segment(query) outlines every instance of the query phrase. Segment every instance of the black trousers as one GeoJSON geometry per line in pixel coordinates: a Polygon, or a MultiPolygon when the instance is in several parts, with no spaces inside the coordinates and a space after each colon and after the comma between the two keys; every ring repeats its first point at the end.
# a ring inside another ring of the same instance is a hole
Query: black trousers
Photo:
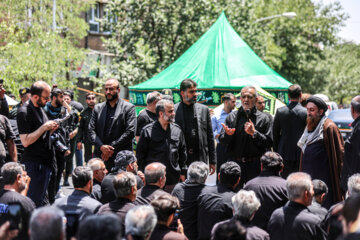
{"type": "Polygon", "coordinates": [[[298,172],[299,170],[299,165],[300,161],[299,160],[295,161],[284,160],[284,168],[282,172],[281,171],[281,175],[285,180],[288,176],[289,175],[294,172],[298,172]]]}
{"type": "Polygon", "coordinates": [[[84,146],[84,156],[86,164],[92,157],[93,159],[93,153],[92,149],[93,145],[90,143],[86,143],[85,141],[84,146]]]}
{"type": "Polygon", "coordinates": [[[74,137],[74,138],[70,140],[70,151],[71,151],[70,155],[66,156],[65,159],[65,173],[66,175],[70,175],[72,173],[73,167],[73,158],[75,153],[76,147],[76,137],[74,137]]]}

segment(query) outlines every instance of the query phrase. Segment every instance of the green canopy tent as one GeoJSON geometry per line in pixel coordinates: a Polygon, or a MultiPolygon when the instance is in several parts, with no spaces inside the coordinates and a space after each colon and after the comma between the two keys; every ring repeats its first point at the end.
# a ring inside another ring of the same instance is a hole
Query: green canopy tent
{"type": "Polygon", "coordinates": [[[197,82],[199,91],[198,102],[201,102],[211,107],[219,105],[222,97],[226,92],[238,93],[242,87],[249,85],[253,85],[264,89],[277,98],[284,102],[288,102],[287,95],[287,89],[291,84],[263,62],[241,38],[235,31],[229,23],[223,11],[220,16],[207,32],[181,56],[177,60],[164,70],[155,76],[148,80],[135,86],[130,86],[130,101],[137,106],[146,106],[146,94],[151,91],[165,89],[172,89],[175,103],[180,101],[179,87],[182,80],[190,78],[197,82]]]}

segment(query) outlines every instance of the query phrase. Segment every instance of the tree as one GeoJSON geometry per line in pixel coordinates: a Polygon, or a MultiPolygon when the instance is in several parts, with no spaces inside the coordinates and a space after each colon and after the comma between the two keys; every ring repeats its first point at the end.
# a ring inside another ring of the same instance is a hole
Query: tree
{"type": "Polygon", "coordinates": [[[56,0],[56,22],[57,28],[53,29],[53,21],[52,17],[53,7],[53,0],[43,0],[39,1],[21,0],[16,1],[8,0],[2,0],[0,3],[0,17],[1,21],[0,26],[0,56],[1,66],[0,77],[5,79],[6,88],[15,93],[20,86],[30,86],[36,80],[42,79],[50,83],[55,83],[62,88],[74,86],[77,80],[71,76],[70,71],[80,65],[81,61],[85,58],[85,51],[77,46],[80,40],[87,35],[88,25],[80,15],[89,9],[92,1],[74,0],[56,0]]]}
{"type": "Polygon", "coordinates": [[[113,33],[110,39],[104,41],[108,50],[116,55],[112,68],[106,77],[110,75],[119,79],[123,85],[127,86],[139,83],[148,79],[168,66],[196,41],[215,21],[222,11],[225,11],[230,23],[239,34],[268,65],[292,82],[301,84],[305,91],[313,92],[323,88],[324,76],[324,70],[316,68],[317,62],[324,58],[321,46],[330,46],[336,43],[336,33],[346,17],[338,2],[325,6],[313,3],[309,0],[280,0],[276,1],[266,0],[220,0],[216,1],[206,0],[193,1],[181,0],[118,0],[109,2],[108,9],[110,16],[117,18],[117,21],[102,20],[104,25],[111,25],[113,33]],[[298,16],[294,19],[277,18],[266,22],[256,23],[256,19],[291,11],[296,12],[298,16]]]}
{"type": "Polygon", "coordinates": [[[339,45],[332,48],[325,49],[325,55],[326,57],[322,64],[324,68],[328,69],[326,89],[325,93],[331,96],[331,100],[335,101],[343,105],[345,98],[349,101],[355,96],[359,94],[360,90],[360,46],[354,43],[344,43],[339,45]]]}

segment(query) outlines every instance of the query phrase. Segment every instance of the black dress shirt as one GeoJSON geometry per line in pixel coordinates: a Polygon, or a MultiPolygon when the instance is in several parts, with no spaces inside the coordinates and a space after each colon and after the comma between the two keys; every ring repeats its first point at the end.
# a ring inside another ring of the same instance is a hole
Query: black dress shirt
{"type": "Polygon", "coordinates": [[[190,240],[198,238],[197,224],[198,220],[197,215],[198,212],[197,201],[198,196],[201,194],[203,189],[204,189],[205,185],[203,184],[192,183],[187,180],[184,182],[179,183],[173,188],[172,195],[178,198],[180,202],[179,217],[183,225],[185,234],[190,240]]]}
{"type": "Polygon", "coordinates": [[[193,104],[189,105],[183,104],[184,111],[185,131],[185,140],[189,148],[188,150],[190,154],[191,155],[195,155],[194,158],[198,155],[199,149],[199,142],[197,120],[194,110],[194,106],[193,104]]]}
{"type": "Polygon", "coordinates": [[[222,184],[219,184],[215,186],[206,186],[203,190],[201,194],[198,199],[198,222],[197,220],[198,228],[198,239],[200,240],[210,239],[211,233],[209,230],[213,228],[216,223],[229,219],[233,216],[232,203],[232,197],[236,194],[230,188],[222,184]]]}
{"type": "Polygon", "coordinates": [[[286,181],[278,175],[267,171],[262,171],[259,176],[253,179],[246,183],[244,189],[249,191],[250,190],[254,191],[261,204],[260,208],[257,211],[252,221],[253,224],[265,230],[266,230],[268,222],[274,210],[285,205],[288,200],[287,194],[286,181]]]}
{"type": "Polygon", "coordinates": [[[327,239],[326,234],[320,226],[321,222],[320,218],[309,211],[307,207],[301,204],[295,202],[289,201],[285,206],[274,211],[270,219],[268,226],[268,233],[270,234],[271,240],[315,240],[323,240],[327,239]]]}
{"type": "Polygon", "coordinates": [[[157,120],[158,118],[156,114],[146,109],[144,109],[144,110],[140,112],[137,118],[136,136],[140,136],[140,134],[143,128],[147,125],[157,120]]]}
{"type": "Polygon", "coordinates": [[[174,123],[169,124],[166,130],[164,130],[158,120],[146,126],[141,133],[139,141],[137,145],[136,154],[140,170],[144,170],[145,166],[153,162],[160,162],[166,166],[166,185],[172,185],[178,183],[180,174],[185,175],[187,169],[185,164],[187,159],[185,139],[180,127],[174,123]]]}
{"type": "Polygon", "coordinates": [[[259,158],[268,150],[272,147],[272,124],[270,120],[266,114],[255,109],[255,107],[247,114],[242,107],[238,111],[234,111],[229,114],[225,121],[225,125],[226,125],[230,128],[234,128],[236,129],[234,134],[230,136],[226,134],[223,128],[220,135],[220,141],[228,144],[227,151],[232,154],[234,158],[243,158],[247,159],[252,158],[259,158]],[[253,136],[250,135],[245,132],[244,127],[245,123],[250,120],[254,123],[255,127],[255,132],[253,136]]]}
{"type": "Polygon", "coordinates": [[[111,130],[110,126],[111,126],[114,119],[114,115],[117,107],[117,103],[113,106],[115,107],[111,107],[111,106],[107,101],[107,108],[106,112],[105,127],[104,144],[110,144],[112,140],[113,139],[109,138],[110,134],[110,130],[111,130]]]}

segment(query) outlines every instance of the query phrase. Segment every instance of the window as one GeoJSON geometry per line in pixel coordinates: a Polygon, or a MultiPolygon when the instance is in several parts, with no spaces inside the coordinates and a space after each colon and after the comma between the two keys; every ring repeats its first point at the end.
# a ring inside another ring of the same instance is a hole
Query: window
{"type": "Polygon", "coordinates": [[[106,18],[107,19],[109,24],[111,24],[111,25],[104,25],[103,28],[103,33],[106,34],[111,34],[112,32],[112,25],[114,22],[117,22],[117,20],[114,16],[110,16],[109,11],[107,10],[104,11],[105,15],[104,13],[104,18],[106,18]]]}
{"type": "Polygon", "coordinates": [[[100,8],[99,3],[95,3],[97,4],[92,8],[89,10],[88,15],[88,20],[90,27],[89,31],[98,33],[99,31],[99,22],[96,20],[99,19],[100,8]]]}

